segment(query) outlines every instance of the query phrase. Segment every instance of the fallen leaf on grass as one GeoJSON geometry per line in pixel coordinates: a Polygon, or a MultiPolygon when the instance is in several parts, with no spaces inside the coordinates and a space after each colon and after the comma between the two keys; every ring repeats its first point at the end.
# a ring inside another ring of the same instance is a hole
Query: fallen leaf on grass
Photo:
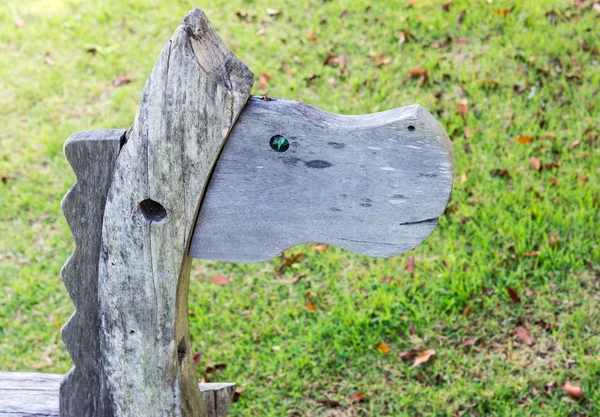
{"type": "Polygon", "coordinates": [[[326,252],[329,247],[329,245],[321,243],[318,243],[313,246],[313,250],[316,252],[318,252],[322,253],[326,252]]]}
{"type": "Polygon", "coordinates": [[[390,348],[386,343],[380,343],[377,348],[381,353],[385,354],[389,353],[391,349],[390,348]]]}
{"type": "Polygon", "coordinates": [[[467,317],[469,312],[472,307],[471,303],[470,305],[469,303],[464,309],[462,315],[465,317],[467,317]]]}
{"type": "Polygon", "coordinates": [[[123,85],[125,85],[131,83],[132,79],[125,75],[120,75],[113,81],[113,85],[116,87],[123,85]]]}
{"type": "Polygon", "coordinates": [[[388,56],[383,56],[385,57],[381,57],[375,61],[377,66],[382,66],[388,64],[392,62],[393,58],[388,56]]]}
{"type": "Polygon", "coordinates": [[[300,261],[305,258],[305,254],[303,253],[296,253],[296,254],[289,257],[286,256],[283,252],[281,256],[282,258],[282,267],[288,267],[300,261]]]}
{"type": "Polygon", "coordinates": [[[507,291],[512,302],[515,303],[521,303],[521,300],[516,290],[510,287],[507,287],[507,291]]]}
{"type": "Polygon", "coordinates": [[[407,76],[412,78],[415,77],[425,76],[428,74],[428,70],[426,68],[420,67],[418,68],[416,68],[407,72],[407,76]]]}
{"type": "Polygon", "coordinates": [[[309,41],[314,42],[316,42],[318,38],[316,35],[309,31],[309,32],[306,33],[306,37],[309,41]]]}
{"type": "Polygon", "coordinates": [[[416,357],[412,367],[414,368],[419,366],[422,364],[427,362],[430,358],[436,354],[435,350],[431,349],[422,352],[416,357]]]}
{"type": "Polygon", "coordinates": [[[540,251],[526,251],[522,253],[522,256],[527,257],[534,257],[538,256],[539,252],[540,251]]]}
{"type": "Polygon", "coordinates": [[[453,0],[448,0],[442,5],[442,9],[447,12],[449,12],[452,5],[453,0]]]}
{"type": "Polygon", "coordinates": [[[358,392],[351,396],[350,397],[350,401],[356,403],[361,403],[365,401],[365,399],[364,392],[358,392]]]}
{"type": "Polygon", "coordinates": [[[536,157],[531,157],[530,160],[530,164],[532,168],[539,172],[541,171],[542,167],[541,161],[536,157]]]}
{"type": "Polygon", "coordinates": [[[267,90],[268,88],[268,82],[271,77],[269,73],[265,72],[259,76],[258,89],[262,92],[267,90]]]}
{"type": "Polygon", "coordinates": [[[530,136],[517,136],[516,139],[519,142],[523,144],[528,144],[532,143],[532,137],[530,136]]]}
{"type": "Polygon", "coordinates": [[[553,232],[550,237],[550,247],[553,248],[557,245],[559,241],[559,237],[555,234],[553,232]]]}
{"type": "Polygon", "coordinates": [[[469,338],[462,342],[462,345],[466,347],[475,345],[477,339],[475,338],[469,338]]]}
{"type": "Polygon", "coordinates": [[[511,9],[503,8],[505,9],[495,9],[493,10],[494,14],[498,15],[507,16],[511,11],[511,9]]]}
{"type": "Polygon", "coordinates": [[[268,15],[272,16],[276,16],[282,13],[281,10],[272,8],[267,8],[266,11],[268,15]]]}
{"type": "Polygon", "coordinates": [[[462,98],[456,105],[457,111],[457,113],[463,117],[464,118],[466,118],[468,111],[468,101],[466,98],[462,98]]]}
{"type": "Polygon", "coordinates": [[[414,274],[415,270],[415,263],[414,258],[413,256],[409,256],[406,260],[406,266],[405,268],[408,273],[412,275],[414,274]]]}
{"type": "Polygon", "coordinates": [[[317,402],[327,407],[334,408],[336,408],[340,406],[341,405],[338,401],[327,399],[323,399],[325,400],[318,400],[317,402]]]}
{"type": "Polygon", "coordinates": [[[221,275],[211,276],[211,281],[216,284],[222,286],[226,286],[230,284],[231,283],[229,278],[227,276],[221,275]]]}
{"type": "Polygon", "coordinates": [[[203,355],[203,353],[202,352],[198,352],[193,355],[193,360],[196,365],[198,365],[203,355]]]}
{"type": "Polygon", "coordinates": [[[519,339],[524,343],[530,346],[533,344],[533,339],[528,330],[523,327],[518,327],[516,330],[516,334],[519,339]]]}
{"type": "Polygon", "coordinates": [[[404,351],[399,354],[399,357],[404,361],[409,361],[415,357],[416,355],[416,354],[415,350],[412,349],[408,351],[404,351]]]}
{"type": "Polygon", "coordinates": [[[585,396],[584,395],[582,388],[578,386],[573,385],[568,381],[567,381],[562,388],[567,394],[570,397],[574,399],[581,399],[585,396]]]}
{"type": "Polygon", "coordinates": [[[243,392],[243,389],[239,387],[237,387],[236,386],[235,391],[232,401],[234,403],[238,401],[240,397],[243,392]]]}
{"type": "Polygon", "coordinates": [[[305,297],[305,301],[307,310],[312,312],[317,311],[317,308],[311,301],[307,294],[305,297]]]}

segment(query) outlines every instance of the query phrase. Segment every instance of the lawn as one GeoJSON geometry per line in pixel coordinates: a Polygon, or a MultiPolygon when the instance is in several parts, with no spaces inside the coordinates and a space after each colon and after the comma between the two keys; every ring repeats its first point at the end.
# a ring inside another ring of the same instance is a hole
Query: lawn
{"type": "Polygon", "coordinates": [[[75,180],[61,147],[71,133],[85,129],[127,128],[133,120],[142,87],[162,47],[185,14],[194,6],[202,7],[228,45],[256,76],[255,93],[299,99],[334,113],[361,115],[419,102],[438,118],[452,139],[456,156],[454,191],[436,232],[416,250],[391,259],[370,259],[332,247],[305,245],[284,252],[291,265],[284,266],[282,258],[259,264],[224,264],[195,261],[190,294],[190,322],[195,352],[203,352],[197,371],[209,381],[236,381],[242,394],[232,408],[232,416],[600,416],[600,5],[588,0],[468,1],[365,0],[323,1],[203,0],[199,3],[120,0],[7,0],[0,7],[0,370],[64,373],[72,366],[58,332],[74,310],[60,277],[60,269],[74,248],[59,202],[75,180]],[[562,388],[567,381],[583,389],[584,399],[571,398],[562,388]],[[412,355],[432,349],[436,354],[416,367],[412,355]],[[225,275],[231,283],[217,286],[211,277],[225,275]]]}

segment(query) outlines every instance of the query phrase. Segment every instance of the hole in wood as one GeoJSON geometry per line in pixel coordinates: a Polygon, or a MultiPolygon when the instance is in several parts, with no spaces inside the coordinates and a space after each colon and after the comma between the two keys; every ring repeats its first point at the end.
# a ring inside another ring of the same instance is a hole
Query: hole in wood
{"type": "Polygon", "coordinates": [[[281,135],[274,135],[270,140],[270,145],[272,149],[278,152],[284,152],[288,150],[289,148],[289,140],[285,137],[281,135]]]}
{"type": "Polygon", "coordinates": [[[180,366],[181,366],[186,356],[187,352],[186,344],[185,343],[185,339],[181,339],[180,343],[179,343],[177,351],[178,351],[178,362],[180,366]]]}
{"type": "Polygon", "coordinates": [[[409,130],[407,131],[411,131],[411,132],[415,130],[415,127],[411,125],[409,125],[407,129],[409,130]]]}
{"type": "Polygon", "coordinates": [[[139,206],[142,213],[147,220],[155,222],[161,222],[166,219],[167,213],[166,209],[159,203],[150,199],[147,199],[140,202],[139,206]]]}

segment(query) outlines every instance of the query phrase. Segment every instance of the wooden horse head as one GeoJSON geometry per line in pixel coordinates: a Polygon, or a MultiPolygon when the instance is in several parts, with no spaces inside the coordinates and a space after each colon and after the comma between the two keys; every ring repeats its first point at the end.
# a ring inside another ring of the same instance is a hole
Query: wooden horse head
{"type": "Polygon", "coordinates": [[[192,257],[225,261],[255,262],[269,259],[291,246],[312,241],[327,243],[369,256],[390,257],[414,248],[432,232],[445,209],[452,188],[453,148],[443,128],[424,108],[415,105],[364,116],[337,116],[296,101],[250,97],[254,74],[229,51],[201,10],[195,8],[187,15],[161,53],[144,88],[135,121],[128,130],[90,131],[73,135],[64,147],[78,180],[63,202],[63,209],[78,247],[63,269],[63,279],[77,310],[63,329],[63,338],[75,365],[61,385],[61,415],[66,416],[197,416],[206,417],[208,412],[197,382],[188,329],[188,286],[192,257]]]}

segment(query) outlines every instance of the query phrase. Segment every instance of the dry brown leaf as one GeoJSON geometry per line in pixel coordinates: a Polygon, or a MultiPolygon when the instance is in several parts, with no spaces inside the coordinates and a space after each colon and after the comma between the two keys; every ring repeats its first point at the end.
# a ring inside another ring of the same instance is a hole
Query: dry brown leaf
{"type": "Polygon", "coordinates": [[[511,11],[511,9],[507,9],[506,8],[502,9],[494,9],[494,14],[498,15],[507,16],[511,11]]]}
{"type": "Polygon", "coordinates": [[[566,381],[566,382],[562,388],[567,394],[570,397],[574,399],[580,399],[584,398],[584,395],[583,390],[581,387],[577,386],[571,384],[570,381],[566,381]]]}
{"type": "Polygon", "coordinates": [[[266,11],[268,15],[272,16],[276,16],[281,14],[282,13],[281,10],[272,8],[267,8],[266,11]]]}
{"type": "Polygon", "coordinates": [[[123,85],[128,84],[132,81],[131,78],[126,75],[120,75],[113,81],[113,85],[116,87],[123,85]]]}
{"type": "Polygon", "coordinates": [[[404,351],[399,354],[399,357],[404,361],[408,361],[414,358],[416,354],[415,350],[412,349],[408,351],[404,351]]]}
{"type": "Polygon", "coordinates": [[[458,14],[456,18],[456,21],[458,25],[462,24],[463,21],[466,14],[466,10],[461,10],[458,14]]]}
{"type": "Polygon", "coordinates": [[[327,407],[334,408],[340,407],[341,405],[338,401],[327,399],[323,399],[325,400],[318,400],[317,402],[327,407]]]}
{"type": "Polygon", "coordinates": [[[554,177],[551,177],[549,180],[550,183],[554,186],[558,186],[559,184],[558,178],[554,177]]]}
{"type": "Polygon", "coordinates": [[[464,341],[463,341],[462,345],[466,347],[475,345],[476,339],[477,338],[469,338],[464,341]]]}
{"type": "Polygon", "coordinates": [[[448,0],[442,5],[442,9],[447,12],[449,12],[450,8],[452,5],[453,0],[448,0]]]}
{"type": "Polygon", "coordinates": [[[426,68],[420,67],[411,70],[407,72],[407,76],[412,78],[415,77],[426,76],[428,75],[428,71],[426,68]]]}
{"type": "Polygon", "coordinates": [[[271,76],[269,73],[265,72],[259,76],[258,87],[259,91],[263,92],[267,90],[268,88],[268,82],[270,78],[271,80],[271,76]]]}
{"type": "Polygon", "coordinates": [[[540,160],[536,157],[531,157],[530,160],[530,164],[533,169],[539,172],[540,172],[542,168],[542,164],[540,160]]]}
{"type": "Polygon", "coordinates": [[[305,298],[306,304],[306,306],[307,310],[312,312],[317,311],[317,310],[316,306],[312,303],[307,294],[305,298]]]}
{"type": "Polygon", "coordinates": [[[385,354],[389,353],[391,349],[390,348],[386,343],[380,343],[377,348],[381,353],[385,354]]]}
{"type": "Polygon", "coordinates": [[[523,327],[518,327],[516,330],[516,334],[519,339],[524,343],[530,346],[533,344],[533,339],[529,331],[523,327]]]}
{"type": "Polygon", "coordinates": [[[457,109],[457,113],[461,115],[464,118],[466,118],[468,111],[468,102],[467,98],[462,98],[456,105],[457,109]]]}
{"type": "Polygon", "coordinates": [[[198,352],[193,355],[193,360],[196,365],[198,365],[203,355],[203,353],[202,352],[198,352]]]}
{"type": "Polygon", "coordinates": [[[385,57],[381,57],[376,61],[376,65],[379,66],[386,65],[392,62],[393,58],[388,56],[383,56],[385,57]]]}
{"type": "Polygon", "coordinates": [[[530,136],[517,136],[516,139],[519,142],[523,144],[528,144],[532,143],[532,137],[530,136]]]}
{"type": "Polygon", "coordinates": [[[556,247],[559,241],[559,238],[556,234],[552,233],[550,237],[550,247],[552,248],[556,247]]]}
{"type": "Polygon", "coordinates": [[[326,252],[329,247],[329,245],[321,243],[318,243],[313,246],[313,250],[316,252],[320,252],[321,253],[326,252]]]}
{"type": "Polygon", "coordinates": [[[406,260],[406,264],[405,268],[408,273],[412,275],[415,271],[415,263],[414,258],[411,254],[406,260]]]}
{"type": "Polygon", "coordinates": [[[230,284],[231,283],[230,279],[226,276],[222,275],[211,276],[211,281],[216,284],[222,286],[226,286],[230,284]]]}
{"type": "Polygon", "coordinates": [[[454,44],[457,45],[465,45],[469,44],[469,40],[464,38],[461,38],[454,40],[454,44]]]}
{"type": "Polygon", "coordinates": [[[426,362],[433,356],[436,354],[435,350],[431,349],[422,352],[416,357],[412,367],[417,367],[426,362]]]}
{"type": "Polygon", "coordinates": [[[527,257],[534,257],[538,256],[539,252],[534,250],[532,251],[526,251],[522,253],[522,256],[527,257]]]}
{"type": "Polygon", "coordinates": [[[282,267],[288,267],[300,261],[305,258],[305,254],[303,253],[299,253],[295,254],[290,257],[287,257],[284,252],[281,256],[282,256],[282,267]]]}
{"type": "Polygon", "coordinates": [[[350,397],[350,401],[356,403],[361,403],[365,401],[365,397],[364,392],[358,392],[351,396],[350,397]]]}
{"type": "Polygon", "coordinates": [[[512,302],[515,303],[521,303],[521,300],[516,290],[510,287],[507,287],[507,291],[512,302]]]}
{"type": "Polygon", "coordinates": [[[581,144],[581,141],[579,140],[575,140],[569,147],[570,150],[572,150],[581,144]]]}
{"type": "Polygon", "coordinates": [[[473,134],[471,130],[467,126],[464,130],[464,136],[466,139],[470,139],[471,138],[473,134]]]}
{"type": "Polygon", "coordinates": [[[470,305],[469,303],[464,309],[462,315],[465,317],[467,317],[469,312],[472,307],[471,303],[470,305]]]}
{"type": "Polygon", "coordinates": [[[309,31],[306,33],[306,37],[309,41],[313,42],[316,42],[318,38],[316,35],[309,31]]]}
{"type": "Polygon", "coordinates": [[[406,42],[407,38],[406,33],[405,31],[400,31],[399,36],[399,37],[398,45],[401,45],[406,42]]]}

